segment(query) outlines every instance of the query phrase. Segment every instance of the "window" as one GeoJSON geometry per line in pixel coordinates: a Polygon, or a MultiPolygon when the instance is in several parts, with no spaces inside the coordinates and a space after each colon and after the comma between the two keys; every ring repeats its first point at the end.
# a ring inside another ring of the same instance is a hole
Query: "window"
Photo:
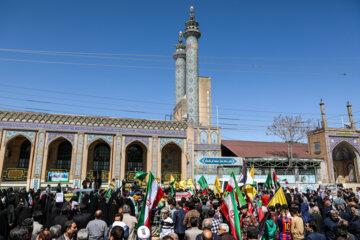
{"type": "Polygon", "coordinates": [[[58,169],[63,169],[70,170],[71,163],[72,147],[71,143],[67,142],[69,141],[65,141],[61,143],[58,148],[57,158],[56,167],[58,169]]]}
{"type": "Polygon", "coordinates": [[[314,152],[316,153],[320,153],[321,151],[321,147],[320,142],[314,142],[314,152]]]}
{"type": "Polygon", "coordinates": [[[206,131],[201,131],[200,134],[200,143],[203,144],[208,144],[208,135],[206,131]]]}
{"type": "Polygon", "coordinates": [[[94,150],[93,169],[94,170],[103,170],[107,171],[109,170],[110,158],[110,149],[108,145],[104,143],[97,144],[94,150]]]}
{"type": "Polygon", "coordinates": [[[136,144],[134,144],[130,146],[127,151],[127,171],[143,171],[143,151],[140,145],[136,144]]]}
{"type": "Polygon", "coordinates": [[[218,136],[217,132],[212,132],[211,135],[211,144],[218,144],[218,136]]]}
{"type": "Polygon", "coordinates": [[[29,167],[29,163],[31,147],[31,143],[27,140],[25,140],[21,145],[19,158],[18,167],[19,168],[27,168],[29,167]]]}

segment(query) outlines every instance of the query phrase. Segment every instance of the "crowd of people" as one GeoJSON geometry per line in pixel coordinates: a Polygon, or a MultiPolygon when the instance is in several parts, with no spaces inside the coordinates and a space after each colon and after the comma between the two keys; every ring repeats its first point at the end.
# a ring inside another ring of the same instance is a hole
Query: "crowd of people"
{"type": "MultiPolygon", "coordinates": [[[[135,185],[131,190],[127,191],[123,188],[117,189],[109,194],[108,190],[102,190],[90,191],[74,194],[69,201],[58,201],[56,192],[64,190],[58,187],[52,192],[50,188],[43,192],[39,190],[35,191],[4,189],[0,193],[0,239],[21,240],[48,240],[52,239],[69,240],[75,239],[82,240],[88,239],[93,240],[117,239],[140,240],[150,239],[157,240],[235,240],[234,230],[220,208],[226,193],[214,194],[210,189],[205,196],[202,190],[195,191],[194,195],[176,200],[169,189],[164,189],[165,194],[159,204],[152,210],[150,228],[138,225],[139,216],[144,202],[145,192],[135,185]]],[[[276,190],[260,189],[256,197],[243,206],[238,206],[241,234],[241,239],[246,240],[262,239],[267,240],[346,240],[360,240],[360,188],[352,189],[340,189],[334,194],[328,189],[308,190],[301,192],[296,188],[285,187],[284,191],[287,204],[268,205],[276,190]]]]}

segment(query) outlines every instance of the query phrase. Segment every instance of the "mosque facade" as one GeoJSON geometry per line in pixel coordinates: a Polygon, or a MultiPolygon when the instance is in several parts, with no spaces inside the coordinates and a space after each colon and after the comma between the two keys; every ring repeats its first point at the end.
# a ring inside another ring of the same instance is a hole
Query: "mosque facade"
{"type": "Polygon", "coordinates": [[[164,121],[105,117],[5,111],[0,111],[0,152],[1,188],[10,186],[17,187],[37,188],[44,187],[49,184],[55,186],[59,181],[74,187],[79,187],[84,179],[100,176],[105,184],[113,178],[118,185],[123,178],[130,180],[137,171],[150,171],[161,181],[169,181],[171,174],[179,180],[194,178],[195,160],[198,156],[219,157],[221,153],[221,131],[219,127],[212,126],[211,118],[211,79],[207,77],[200,77],[198,73],[199,66],[198,57],[198,40],[201,34],[194,13],[194,8],[190,7],[190,19],[186,23],[184,33],[179,32],[179,40],[174,54],[175,66],[175,96],[174,121],[164,121]],[[182,43],[185,37],[186,44],[182,43]]]}

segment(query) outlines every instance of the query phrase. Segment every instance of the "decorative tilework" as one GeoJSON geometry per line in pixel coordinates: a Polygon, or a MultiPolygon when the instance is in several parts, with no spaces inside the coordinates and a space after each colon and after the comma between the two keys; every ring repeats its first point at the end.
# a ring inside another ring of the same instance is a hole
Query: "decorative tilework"
{"type": "Polygon", "coordinates": [[[199,106],[198,83],[198,39],[193,35],[191,35],[186,37],[186,90],[187,112],[187,121],[193,123],[197,126],[199,123],[199,106]]]}
{"type": "Polygon", "coordinates": [[[83,132],[106,133],[113,134],[120,133],[118,134],[137,135],[147,135],[151,136],[152,135],[168,137],[186,137],[186,130],[180,130],[180,126],[178,131],[161,130],[147,129],[136,129],[116,127],[96,127],[82,126],[64,125],[52,124],[32,123],[10,122],[0,121],[0,127],[8,128],[21,129],[41,129],[55,131],[64,131],[79,132],[83,132]]]}
{"type": "Polygon", "coordinates": [[[54,132],[50,132],[49,134],[48,132],[47,145],[48,145],[55,139],[59,137],[63,137],[70,141],[72,144],[73,146],[74,142],[75,134],[73,133],[68,133],[54,132]]]}
{"type": "Polygon", "coordinates": [[[158,158],[157,160],[158,150],[157,148],[158,144],[158,138],[153,138],[152,151],[152,172],[156,178],[157,174],[157,168],[158,158]]]}
{"type": "Polygon", "coordinates": [[[185,80],[186,82],[185,75],[185,71],[186,69],[185,64],[185,59],[181,57],[180,57],[176,59],[175,64],[175,105],[179,103],[184,95],[185,95],[186,90],[185,87],[185,80]]]}
{"type": "Polygon", "coordinates": [[[43,155],[45,142],[45,134],[44,132],[40,132],[39,135],[38,142],[37,155],[36,153],[35,168],[34,175],[37,177],[39,177],[41,172],[41,168],[43,159],[43,155]]]}
{"type": "Polygon", "coordinates": [[[82,159],[83,154],[84,136],[83,134],[79,134],[78,136],[77,147],[76,159],[75,168],[75,177],[80,177],[81,173],[82,159]]]}
{"type": "Polygon", "coordinates": [[[218,144],[218,135],[217,131],[212,131],[211,134],[211,144],[218,144]]]}
{"type": "Polygon", "coordinates": [[[220,156],[220,152],[218,151],[209,151],[210,157],[219,157],[220,156]]]}
{"type": "Polygon", "coordinates": [[[147,150],[149,147],[149,137],[132,136],[125,136],[125,142],[124,140],[125,148],[131,143],[135,141],[138,141],[142,143],[146,146],[147,150]]]}
{"type": "Polygon", "coordinates": [[[191,140],[187,140],[187,178],[192,178],[192,170],[191,172],[192,168],[192,144],[191,140]]]}
{"type": "Polygon", "coordinates": [[[3,131],[4,130],[0,129],[0,145],[1,147],[2,137],[3,131]]]}
{"type": "Polygon", "coordinates": [[[195,144],[194,148],[196,149],[194,150],[221,150],[221,145],[217,145],[203,144],[195,144]]]}
{"type": "Polygon", "coordinates": [[[171,142],[172,142],[176,143],[183,151],[184,143],[184,139],[172,138],[160,138],[160,149],[161,149],[167,144],[171,142]]]}
{"type": "Polygon", "coordinates": [[[208,144],[208,135],[207,131],[200,131],[200,144],[208,144]]]}
{"type": "Polygon", "coordinates": [[[111,149],[113,141],[113,136],[111,135],[103,135],[93,134],[89,134],[87,138],[87,146],[88,146],[93,142],[99,139],[101,139],[107,142],[110,146],[111,149]]]}
{"type": "Polygon", "coordinates": [[[14,137],[18,135],[22,135],[28,138],[31,143],[33,144],[35,136],[35,132],[33,131],[19,131],[13,130],[9,130],[6,132],[5,143],[7,143],[7,141],[14,137]]]}
{"type": "Polygon", "coordinates": [[[201,150],[200,153],[200,155],[201,157],[208,156],[208,154],[209,152],[205,150],[201,150]]]}
{"type": "Polygon", "coordinates": [[[352,146],[360,153],[359,137],[341,137],[329,136],[330,144],[330,151],[334,151],[333,150],[338,144],[342,142],[346,142],[350,144],[352,146]]]}
{"type": "Polygon", "coordinates": [[[115,160],[115,175],[114,173],[115,178],[119,178],[120,170],[121,153],[121,136],[117,136],[116,139],[116,145],[115,150],[116,148],[115,157],[116,155],[115,160]]]}

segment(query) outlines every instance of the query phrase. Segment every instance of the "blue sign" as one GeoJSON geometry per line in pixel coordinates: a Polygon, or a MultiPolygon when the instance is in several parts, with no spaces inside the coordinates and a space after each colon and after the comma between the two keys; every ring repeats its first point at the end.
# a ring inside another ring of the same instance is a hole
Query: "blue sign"
{"type": "Polygon", "coordinates": [[[238,166],[242,166],[243,164],[243,159],[240,157],[205,157],[207,158],[202,158],[198,161],[202,164],[211,165],[227,165],[238,166]]]}

